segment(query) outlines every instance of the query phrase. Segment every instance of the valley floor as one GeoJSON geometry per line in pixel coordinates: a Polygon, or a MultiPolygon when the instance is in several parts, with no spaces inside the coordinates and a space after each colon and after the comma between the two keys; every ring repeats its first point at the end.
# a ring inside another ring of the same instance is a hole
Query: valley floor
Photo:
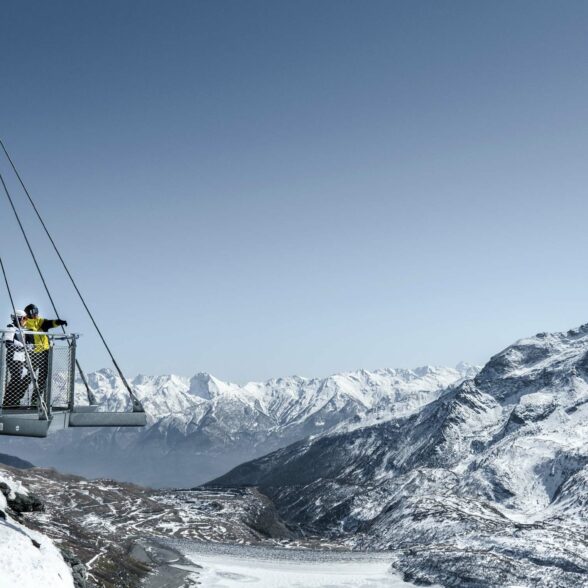
{"type": "Polygon", "coordinates": [[[305,550],[258,546],[244,546],[184,541],[167,542],[176,550],[191,561],[191,566],[180,562],[170,565],[191,573],[187,578],[203,588],[274,588],[278,586],[282,588],[368,588],[402,588],[412,586],[390,571],[390,558],[385,554],[350,553],[341,551],[305,550]]]}
{"type": "Polygon", "coordinates": [[[407,585],[388,572],[389,564],[386,557],[350,554],[339,544],[309,537],[300,539],[284,526],[270,501],[254,489],[232,489],[154,490],[110,480],[88,480],[42,468],[18,469],[0,465],[3,475],[21,484],[40,498],[44,505],[44,512],[22,513],[23,524],[48,536],[61,548],[68,550],[87,568],[87,588],[189,588],[195,585],[231,588],[245,583],[254,588],[271,587],[384,586],[394,588],[407,585]]]}

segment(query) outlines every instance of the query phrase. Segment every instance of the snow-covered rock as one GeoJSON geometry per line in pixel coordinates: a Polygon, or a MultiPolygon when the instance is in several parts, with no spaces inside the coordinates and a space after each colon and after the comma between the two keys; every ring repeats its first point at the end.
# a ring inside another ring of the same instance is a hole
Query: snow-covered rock
{"type": "MultiPolygon", "coordinates": [[[[73,588],[74,584],[70,569],[64,560],[59,550],[49,538],[42,534],[27,528],[9,515],[8,510],[7,496],[0,492],[0,588],[62,588],[73,588]]],[[[8,500],[16,500],[19,494],[27,496],[28,492],[20,483],[14,480],[4,472],[0,472],[0,483],[8,487],[8,500]]]]}

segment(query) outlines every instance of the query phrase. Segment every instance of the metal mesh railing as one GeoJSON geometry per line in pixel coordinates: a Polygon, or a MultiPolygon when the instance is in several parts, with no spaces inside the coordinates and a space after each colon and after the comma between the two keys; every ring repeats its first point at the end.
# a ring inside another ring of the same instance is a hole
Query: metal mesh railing
{"type": "Polygon", "coordinates": [[[25,340],[24,346],[20,338],[20,333],[13,331],[0,331],[0,390],[1,406],[3,410],[30,410],[39,407],[39,393],[45,405],[50,409],[64,409],[69,407],[73,392],[75,360],[75,344],[77,336],[60,334],[23,332],[25,340]]]}
{"type": "Polygon", "coordinates": [[[50,382],[51,400],[50,405],[54,408],[66,408],[70,405],[70,401],[74,383],[71,379],[72,375],[72,367],[75,363],[74,352],[74,347],[70,345],[65,341],[55,341],[51,354],[52,358],[50,376],[50,382]]]}

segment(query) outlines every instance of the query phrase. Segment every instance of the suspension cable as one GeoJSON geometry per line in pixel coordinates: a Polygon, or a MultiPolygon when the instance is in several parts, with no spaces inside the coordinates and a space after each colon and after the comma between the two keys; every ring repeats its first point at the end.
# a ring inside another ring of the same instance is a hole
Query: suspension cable
{"type": "Polygon", "coordinates": [[[33,388],[37,397],[39,405],[39,410],[43,419],[48,421],[48,411],[44,397],[40,393],[39,387],[30,356],[29,351],[25,342],[25,338],[19,321],[16,317],[17,317],[15,305],[5,268],[5,267],[0,256],[0,265],[11,304],[14,318],[16,318],[15,325],[19,332],[23,346],[28,369],[33,383],[33,388]]]}
{"type": "MultiPolygon", "coordinates": [[[[14,214],[34,263],[52,307],[56,315],[57,319],[60,319],[60,314],[57,308],[46,281],[30,242],[12,198],[5,182],[4,178],[0,172],[0,182],[1,182],[6,196],[9,202],[14,214]]],[[[82,380],[85,386],[88,399],[91,404],[95,404],[95,398],[89,387],[87,380],[79,362],[76,360],[76,364],[82,380]]],[[[62,324],[61,329],[65,335],[66,331],[62,324]]]]}
{"type": "Polygon", "coordinates": [[[131,388],[108,345],[81,293],[60,252],[32,198],[8,152],[2,140],[0,138],[0,145],[23,189],[25,193],[56,253],[77,294],[81,301],[111,360],[126,388],[131,398],[133,406],[133,411],[143,411],[142,405],[131,388]]]}

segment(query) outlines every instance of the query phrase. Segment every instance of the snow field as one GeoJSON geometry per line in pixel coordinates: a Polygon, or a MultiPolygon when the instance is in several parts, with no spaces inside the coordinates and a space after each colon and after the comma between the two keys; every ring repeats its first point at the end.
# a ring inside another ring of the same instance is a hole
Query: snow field
{"type": "Polygon", "coordinates": [[[284,550],[274,551],[276,558],[272,557],[272,550],[232,546],[217,546],[218,552],[200,544],[184,542],[178,546],[188,559],[204,569],[194,575],[203,588],[241,588],[245,586],[252,588],[374,588],[382,587],[391,588],[414,587],[414,585],[403,581],[400,577],[391,571],[389,558],[378,556],[367,556],[330,553],[328,558],[324,553],[308,551],[290,551],[284,550]]]}

